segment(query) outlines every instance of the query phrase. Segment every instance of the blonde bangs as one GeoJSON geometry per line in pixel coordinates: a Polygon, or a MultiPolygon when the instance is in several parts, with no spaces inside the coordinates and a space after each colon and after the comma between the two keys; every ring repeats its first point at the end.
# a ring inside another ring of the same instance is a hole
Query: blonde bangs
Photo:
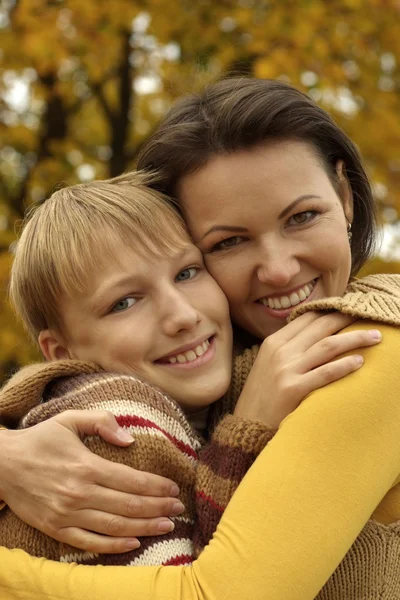
{"type": "Polygon", "coordinates": [[[150,177],[145,174],[132,172],[113,179],[68,187],[56,192],[38,208],[31,211],[18,244],[11,275],[10,294],[12,302],[27,328],[35,338],[42,329],[56,327],[62,331],[62,325],[58,311],[60,297],[64,294],[70,296],[87,293],[91,273],[102,268],[103,261],[119,259],[116,250],[121,243],[121,251],[127,247],[141,255],[155,257],[170,256],[186,247],[191,241],[183,221],[167,197],[147,187],[150,177]]]}

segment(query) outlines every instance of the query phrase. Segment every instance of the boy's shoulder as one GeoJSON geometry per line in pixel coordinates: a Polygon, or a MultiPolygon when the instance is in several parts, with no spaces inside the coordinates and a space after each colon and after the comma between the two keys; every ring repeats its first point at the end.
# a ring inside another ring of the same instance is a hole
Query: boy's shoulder
{"type": "Polygon", "coordinates": [[[101,372],[101,368],[94,364],[80,361],[69,360],[60,361],[37,363],[24,367],[19,370],[5,383],[0,392],[0,421],[10,426],[16,426],[22,417],[41,400],[48,384],[60,378],[79,376],[83,374],[91,374],[101,372]]]}
{"type": "Polygon", "coordinates": [[[138,413],[140,406],[148,408],[143,412],[156,411],[166,419],[180,420],[182,426],[190,428],[184,414],[177,403],[157,388],[132,375],[105,372],[97,364],[73,360],[64,360],[31,365],[20,370],[5,384],[0,393],[0,421],[10,427],[22,426],[27,427],[66,410],[109,410],[118,415],[128,414],[134,404],[138,413]]]}

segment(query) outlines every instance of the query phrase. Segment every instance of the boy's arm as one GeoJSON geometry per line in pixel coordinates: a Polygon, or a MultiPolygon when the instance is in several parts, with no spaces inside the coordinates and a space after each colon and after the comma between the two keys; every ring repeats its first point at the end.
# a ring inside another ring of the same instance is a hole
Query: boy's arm
{"type": "Polygon", "coordinates": [[[196,506],[197,518],[194,539],[195,552],[197,556],[209,542],[216,530],[221,517],[242,479],[261,451],[277,432],[259,421],[253,421],[227,414],[217,425],[209,442],[200,453],[196,479],[196,506]]]}

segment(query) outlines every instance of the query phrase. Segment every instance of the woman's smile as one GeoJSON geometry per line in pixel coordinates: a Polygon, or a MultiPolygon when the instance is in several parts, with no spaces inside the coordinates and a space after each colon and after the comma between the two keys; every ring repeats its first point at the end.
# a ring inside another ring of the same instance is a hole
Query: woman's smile
{"type": "Polygon", "coordinates": [[[315,296],[314,291],[318,282],[318,277],[306,283],[281,295],[276,294],[260,298],[257,302],[268,311],[268,314],[277,318],[287,318],[292,310],[297,306],[307,301],[311,301],[315,296]]]}

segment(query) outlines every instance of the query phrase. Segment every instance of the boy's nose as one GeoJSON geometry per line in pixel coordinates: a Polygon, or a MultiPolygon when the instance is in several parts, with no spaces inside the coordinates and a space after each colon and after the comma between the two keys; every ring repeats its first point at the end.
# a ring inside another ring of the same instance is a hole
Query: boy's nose
{"type": "Polygon", "coordinates": [[[181,331],[193,329],[200,320],[200,315],[198,311],[184,295],[178,292],[171,295],[166,301],[163,308],[163,328],[165,333],[170,336],[174,336],[181,331]]]}

